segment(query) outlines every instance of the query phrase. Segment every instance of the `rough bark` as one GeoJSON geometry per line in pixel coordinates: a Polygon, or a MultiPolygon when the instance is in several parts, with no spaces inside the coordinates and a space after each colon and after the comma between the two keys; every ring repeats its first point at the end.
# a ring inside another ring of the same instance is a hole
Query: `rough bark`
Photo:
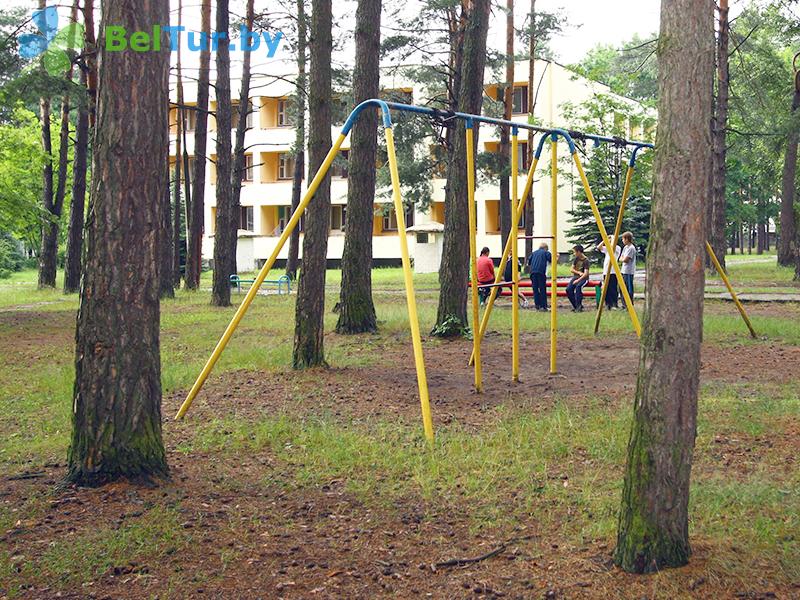
{"type": "MultiPolygon", "coordinates": [[[[779,265],[790,266],[800,253],[800,246],[797,242],[798,231],[795,201],[797,186],[797,173],[798,141],[800,134],[795,123],[788,133],[782,175],[780,222],[780,239],[777,250],[779,265]]],[[[794,116],[800,106],[800,70],[795,75],[795,89],[792,104],[792,115],[794,116]]]]}
{"type": "Polygon", "coordinates": [[[39,260],[39,279],[38,284],[40,288],[55,286],[55,252],[53,248],[53,244],[49,242],[53,225],[50,220],[53,208],[53,187],[54,181],[52,159],[52,142],[50,129],[51,107],[49,98],[42,97],[40,101],[41,141],[44,157],[42,197],[43,219],[41,229],[41,244],[39,260]]]}
{"type": "MultiPolygon", "coordinates": [[[[233,164],[231,176],[231,190],[232,197],[231,202],[237,215],[240,211],[240,202],[242,186],[242,177],[246,167],[245,144],[245,137],[247,130],[247,119],[250,111],[249,100],[251,73],[251,52],[244,52],[242,74],[240,85],[239,101],[236,119],[235,140],[233,154],[233,164]]],[[[254,0],[247,0],[245,22],[248,30],[253,31],[254,11],[254,0]]]]}
{"type": "MultiPolygon", "coordinates": [[[[323,180],[307,210],[303,243],[303,261],[299,279],[296,306],[293,365],[297,369],[325,365],[323,338],[326,262],[330,207],[330,175],[323,180]]],[[[310,41],[311,56],[309,90],[309,173],[316,174],[331,146],[331,70],[330,57],[332,49],[332,9],[331,0],[312,0],[312,27],[310,41]]]]}
{"type": "MultiPolygon", "coordinates": [[[[87,182],[88,145],[89,135],[89,109],[87,105],[83,105],[78,108],[73,156],[73,167],[71,197],[70,215],[67,236],[67,243],[64,272],[64,293],[75,293],[79,291],[81,272],[84,226],[85,201],[87,182]]],[[[87,74],[81,69],[80,80],[81,85],[85,87],[87,83],[87,74]]]]}
{"type": "MultiPolygon", "coordinates": [[[[506,77],[503,100],[504,108],[504,119],[508,120],[512,119],[513,109],[514,71],[514,31],[513,0],[507,0],[506,13],[506,77]]],[[[504,175],[500,177],[499,193],[499,211],[501,235],[501,247],[505,247],[509,235],[516,232],[512,225],[512,209],[510,197],[510,177],[504,175]]],[[[502,169],[507,172],[510,168],[510,133],[507,127],[501,127],[500,132],[500,159],[502,169]]]]}
{"type": "MultiPolygon", "coordinates": [[[[535,86],[534,82],[535,68],[535,56],[536,42],[535,29],[536,13],[535,0],[531,0],[530,5],[530,11],[529,15],[531,32],[529,41],[528,82],[527,88],[529,120],[533,119],[535,108],[535,86]]],[[[533,222],[534,216],[532,191],[526,200],[525,209],[525,256],[529,257],[533,250],[533,240],[529,237],[533,235],[533,222]]],[[[532,166],[534,150],[534,132],[531,130],[527,130],[527,165],[532,166]]]]}
{"type": "MultiPolygon", "coordinates": [[[[178,106],[176,112],[176,121],[177,127],[176,136],[175,173],[176,179],[172,207],[172,262],[171,266],[172,284],[174,288],[180,288],[181,272],[181,245],[183,208],[182,203],[182,190],[183,180],[188,178],[186,163],[182,161],[185,153],[185,128],[186,124],[185,117],[182,70],[181,32],[176,32],[178,47],[176,57],[176,96],[178,106]]],[[[179,0],[178,5],[178,27],[182,26],[183,2],[179,0]]]]}
{"type": "MultiPolygon", "coordinates": [[[[69,480],[82,485],[97,485],[120,478],[151,480],[168,474],[161,431],[161,393],[159,333],[159,240],[164,198],[168,192],[168,93],[169,47],[165,35],[160,52],[103,52],[102,56],[93,157],[92,208],[87,235],[87,258],[76,332],[76,376],[74,390],[72,439],[69,454],[69,480]]],[[[103,2],[102,22],[123,26],[129,31],[151,31],[154,24],[167,23],[169,16],[168,0],[150,0],[143,2],[103,2]]]]}
{"type": "MultiPolygon", "coordinates": [[[[469,273],[468,211],[466,183],[466,145],[464,120],[457,120],[455,127],[449,128],[452,152],[448,166],[445,196],[445,225],[443,239],[443,253],[439,279],[440,291],[435,330],[436,335],[449,336],[462,335],[467,325],[465,286],[469,273]]],[[[486,52],[486,42],[490,4],[489,0],[475,0],[471,5],[464,34],[463,55],[459,79],[458,110],[466,113],[481,114],[483,88],[473,82],[483,81],[486,52]]],[[[476,148],[478,136],[474,135],[476,148]]]]}
{"type": "MultiPolygon", "coordinates": [[[[186,208],[187,250],[185,280],[186,289],[195,290],[199,288],[202,265],[202,241],[204,230],[204,206],[205,196],[208,129],[210,46],[208,43],[200,53],[199,63],[194,142],[195,159],[191,176],[191,195],[187,197],[186,208]]],[[[202,0],[201,9],[201,29],[208,35],[211,28],[211,0],[202,0]]]]}
{"type": "MultiPolygon", "coordinates": [[[[297,52],[296,61],[298,72],[295,88],[296,103],[295,130],[295,162],[293,176],[291,207],[292,214],[301,201],[302,187],[305,165],[305,124],[306,92],[306,64],[307,36],[305,0],[297,0],[297,52]]],[[[290,235],[286,269],[286,273],[292,280],[296,279],[299,261],[299,250],[300,230],[297,226],[290,235]]]]}
{"type": "Polygon", "coordinates": [[[705,238],[704,200],[709,194],[712,155],[709,124],[712,111],[711,81],[714,59],[713,0],[662,0],[659,48],[659,122],[656,145],[650,246],[647,255],[647,295],[633,421],[628,450],[615,561],[625,571],[640,573],[686,564],[691,553],[688,536],[688,496],[695,438],[703,307],[705,238]]]}
{"type": "MultiPolygon", "coordinates": [[[[352,130],[348,178],[347,218],[345,225],[345,240],[342,258],[342,279],[338,320],[336,328],[337,333],[350,334],[377,331],[377,322],[371,287],[373,208],[375,191],[378,115],[377,110],[368,110],[361,113],[352,130]]],[[[353,77],[354,103],[358,104],[366,99],[378,97],[379,91],[381,0],[359,0],[357,9],[355,34],[356,56],[353,77]]]]}
{"type": "MultiPolygon", "coordinates": [[[[180,205],[180,182],[181,170],[180,161],[176,160],[173,173],[174,177],[172,184],[174,198],[171,200],[169,191],[162,198],[164,206],[162,213],[162,220],[161,225],[162,231],[159,237],[161,246],[159,250],[159,259],[161,263],[159,271],[159,298],[174,298],[173,265],[173,254],[174,240],[172,214],[173,216],[173,202],[176,210],[180,205]]],[[[180,153],[180,136],[176,141],[176,147],[180,153]]],[[[167,165],[167,172],[170,172],[167,165]]]]}
{"type": "MultiPolygon", "coordinates": [[[[718,31],[716,47],[717,91],[712,124],[713,159],[711,200],[708,212],[709,216],[707,237],[723,269],[725,265],[726,242],[725,233],[727,224],[726,211],[726,132],[728,115],[729,83],[729,63],[728,59],[729,35],[729,19],[728,0],[719,0],[718,15],[718,31]]],[[[707,262],[707,266],[712,266],[707,262]]]]}
{"type": "MultiPolygon", "coordinates": [[[[230,81],[230,52],[227,44],[223,43],[218,46],[216,54],[217,77],[216,82],[217,111],[216,154],[217,181],[216,186],[216,222],[214,240],[214,264],[212,290],[212,306],[230,306],[230,275],[236,274],[236,251],[239,216],[238,205],[234,200],[231,183],[232,169],[232,153],[231,131],[232,115],[230,81]]],[[[229,0],[217,0],[216,31],[229,31],[229,0]]]]}

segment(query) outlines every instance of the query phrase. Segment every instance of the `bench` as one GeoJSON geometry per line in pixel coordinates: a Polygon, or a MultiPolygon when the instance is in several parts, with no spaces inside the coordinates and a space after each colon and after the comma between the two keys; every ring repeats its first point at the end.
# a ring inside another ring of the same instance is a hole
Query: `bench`
{"type": "MultiPolygon", "coordinates": [[[[501,282],[497,284],[487,284],[477,286],[481,289],[495,287],[502,288],[497,296],[509,297],[513,294],[511,282],[501,282]]],[[[599,305],[602,295],[602,281],[589,280],[584,289],[589,288],[594,288],[596,305],[599,305]]],[[[520,292],[526,297],[533,297],[532,284],[531,279],[520,279],[519,284],[520,292]]],[[[565,288],[569,285],[569,280],[558,280],[557,284],[557,288],[565,288]]],[[[557,297],[567,297],[566,290],[557,289],[557,297]]],[[[551,281],[549,278],[546,283],[547,288],[551,288],[551,281]]],[[[472,282],[468,282],[469,288],[472,282]]],[[[548,297],[551,295],[548,290],[548,297]]]]}
{"type": "MultiPolygon", "coordinates": [[[[291,294],[291,279],[285,274],[274,280],[264,280],[262,284],[269,284],[277,286],[277,290],[279,295],[283,293],[284,286],[287,294],[291,294]]],[[[236,287],[238,292],[240,293],[242,284],[250,286],[255,282],[255,278],[249,279],[242,279],[238,274],[232,274],[229,279],[232,287],[236,287]]]]}

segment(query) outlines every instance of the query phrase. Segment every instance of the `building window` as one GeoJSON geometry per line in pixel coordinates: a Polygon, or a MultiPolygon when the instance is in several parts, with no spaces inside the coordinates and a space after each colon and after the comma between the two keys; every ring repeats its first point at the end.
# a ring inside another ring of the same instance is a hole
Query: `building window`
{"type": "Polygon", "coordinates": [[[279,156],[278,175],[278,179],[285,180],[293,178],[294,167],[295,163],[293,156],[287,153],[281,153],[279,156]]]}
{"type": "Polygon", "coordinates": [[[277,229],[276,234],[281,234],[285,229],[291,216],[291,206],[277,206],[278,221],[278,225],[277,229]]]}
{"type": "Polygon", "coordinates": [[[515,114],[528,114],[528,92],[527,87],[515,87],[513,91],[512,100],[512,112],[515,114]]]}
{"type": "MultiPolygon", "coordinates": [[[[231,129],[235,129],[238,123],[239,115],[239,101],[232,101],[231,106],[231,120],[232,122],[231,129]]],[[[253,129],[254,119],[254,111],[252,102],[248,100],[248,110],[246,118],[246,129],[253,129]]]]}
{"type": "Polygon", "coordinates": [[[330,168],[331,176],[346,179],[348,176],[348,170],[349,150],[342,150],[336,158],[330,168]]]}
{"type": "Polygon", "coordinates": [[[528,147],[527,142],[518,142],[518,171],[522,174],[527,174],[528,166],[528,147]]]}
{"type": "Polygon", "coordinates": [[[279,99],[277,102],[277,123],[278,127],[289,127],[294,126],[293,111],[294,107],[292,101],[288,99],[279,99]]]}
{"type": "Polygon", "coordinates": [[[332,205],[330,215],[330,231],[334,232],[339,231],[344,231],[346,220],[346,207],[342,205],[332,205]]]}
{"type": "Polygon", "coordinates": [[[252,206],[240,206],[240,220],[239,229],[251,232],[255,231],[254,230],[254,210],[252,206]]]}
{"type": "Polygon", "coordinates": [[[245,154],[245,166],[241,173],[241,181],[244,183],[253,181],[253,154],[245,154]]]}
{"type": "MultiPolygon", "coordinates": [[[[394,208],[391,208],[388,214],[383,215],[383,231],[398,231],[398,224],[396,214],[394,208]]],[[[414,225],[414,209],[413,208],[406,208],[405,215],[405,224],[406,228],[414,225]]]]}

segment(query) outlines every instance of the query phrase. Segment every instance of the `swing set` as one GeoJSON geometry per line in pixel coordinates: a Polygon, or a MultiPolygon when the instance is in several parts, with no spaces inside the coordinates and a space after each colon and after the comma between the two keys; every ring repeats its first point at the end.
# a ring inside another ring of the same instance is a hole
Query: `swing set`
{"type": "MultiPolygon", "coordinates": [[[[393,133],[391,110],[424,115],[445,126],[455,120],[465,121],[470,242],[472,323],[479,324],[473,336],[473,350],[470,364],[474,366],[474,383],[476,392],[482,392],[481,341],[485,334],[507,260],[512,260],[512,376],[515,382],[519,380],[519,306],[516,300],[519,292],[518,236],[508,236],[486,308],[481,319],[479,308],[477,268],[474,135],[479,123],[511,128],[511,183],[512,223],[518,223],[532,189],[535,172],[546,142],[551,143],[551,236],[546,236],[552,243],[550,341],[550,374],[557,374],[557,273],[558,239],[557,235],[558,149],[559,137],[567,144],[605,247],[610,249],[616,247],[638,152],[654,146],[649,143],[539,126],[483,116],[371,99],[363,102],[354,108],[280,236],[270,256],[260,270],[177,413],[176,420],[184,416],[202,387],[276,261],[280,252],[311,201],[358,117],[366,109],[379,109],[382,117],[402,261],[408,312],[425,437],[432,443],[434,436],[429,394],[407,237],[393,133]],[[575,144],[575,139],[593,141],[596,146],[604,142],[632,149],[612,244],[604,225],[575,144]],[[518,182],[519,129],[534,131],[541,135],[520,197],[518,182]]],[[[641,325],[622,277],[620,267],[614,253],[609,252],[611,265],[636,333],[641,335],[641,325]]],[[[754,338],[755,332],[725,273],[721,268],[710,246],[705,244],[712,259],[754,338]]],[[[595,332],[599,330],[603,302],[601,300],[596,319],[595,332]]],[[[602,295],[604,300],[611,271],[603,283],[602,295]]]]}

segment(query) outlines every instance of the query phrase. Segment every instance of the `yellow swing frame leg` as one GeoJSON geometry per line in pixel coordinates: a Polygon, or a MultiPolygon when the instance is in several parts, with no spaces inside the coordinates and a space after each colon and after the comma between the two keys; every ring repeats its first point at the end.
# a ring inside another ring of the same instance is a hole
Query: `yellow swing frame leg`
{"type": "Polygon", "coordinates": [[[415,362],[425,437],[431,445],[434,440],[434,432],[431,413],[428,386],[423,354],[418,314],[413,283],[413,278],[406,234],[405,213],[401,197],[400,182],[392,128],[385,127],[386,144],[392,185],[394,209],[397,217],[398,233],[400,243],[405,286],[415,362]]]}
{"type": "MultiPolygon", "coordinates": [[[[608,248],[612,248],[608,235],[585,173],[576,148],[572,155],[584,189],[595,219],[604,244],[608,248]]],[[[641,336],[641,326],[636,312],[633,306],[632,300],[623,279],[618,261],[612,251],[609,255],[616,277],[635,331],[637,336],[641,336]]]]}
{"type": "Polygon", "coordinates": [[[733,288],[731,283],[714,252],[712,247],[707,240],[705,244],[708,253],[717,272],[723,280],[741,316],[749,330],[752,338],[757,338],[757,335],[744,307],[733,288]]]}
{"type": "MultiPolygon", "coordinates": [[[[634,168],[631,164],[627,169],[623,192],[613,235],[611,249],[606,248],[606,251],[615,253],[621,231],[624,213],[629,195],[634,168]]],[[[597,335],[604,310],[604,304],[607,296],[608,286],[611,276],[611,270],[603,276],[604,278],[601,293],[600,303],[597,309],[594,328],[594,334],[597,335]]]]}
{"type": "Polygon", "coordinates": [[[550,375],[557,375],[557,313],[558,291],[557,285],[558,277],[558,182],[558,170],[557,135],[553,134],[551,144],[551,235],[552,239],[551,284],[550,341],[550,375]]]}
{"type": "Polygon", "coordinates": [[[471,287],[472,320],[473,332],[474,382],[476,393],[482,393],[482,371],[480,347],[480,341],[477,331],[480,322],[479,317],[479,295],[477,273],[477,219],[475,203],[475,178],[473,122],[470,118],[466,123],[466,148],[467,170],[469,229],[471,271],[470,275],[471,287]]]}
{"type": "MultiPolygon", "coordinates": [[[[520,219],[525,206],[526,200],[532,190],[534,175],[540,158],[536,155],[529,170],[522,196],[521,196],[514,213],[513,220],[518,223],[520,219]]],[[[488,324],[497,295],[498,291],[498,287],[494,286],[491,290],[477,333],[478,338],[477,343],[480,343],[488,327],[488,324]]],[[[506,242],[496,274],[494,283],[499,284],[503,276],[506,263],[511,251],[511,236],[509,236],[506,242]]],[[[473,365],[475,359],[475,355],[473,351],[468,364],[473,365]]]]}
{"type": "Polygon", "coordinates": [[[300,220],[301,216],[311,201],[316,191],[326,175],[346,136],[340,134],[329,151],[323,162],[309,186],[303,198],[287,224],[270,256],[261,269],[210,356],[175,417],[176,421],[183,417],[196,397],[254,299],[260,287],[277,259],[278,255],[300,220]]]}

